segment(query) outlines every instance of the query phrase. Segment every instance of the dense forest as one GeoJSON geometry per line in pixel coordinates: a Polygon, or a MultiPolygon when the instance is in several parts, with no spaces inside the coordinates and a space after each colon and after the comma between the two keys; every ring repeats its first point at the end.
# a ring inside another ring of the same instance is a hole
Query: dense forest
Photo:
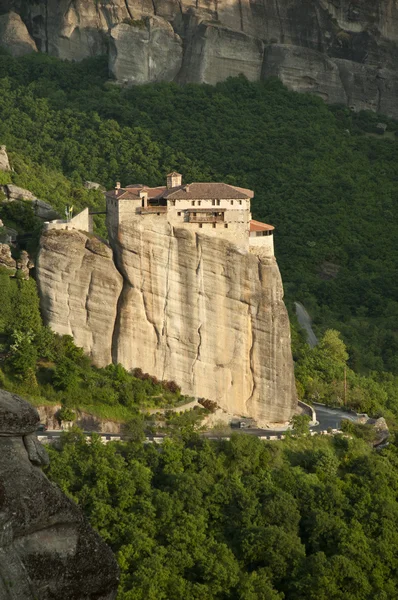
{"type": "MultiPolygon", "coordinates": [[[[0,53],[0,144],[7,144],[14,172],[0,174],[0,185],[11,182],[28,189],[63,213],[65,206],[103,208],[103,194],[83,188],[86,179],[110,188],[117,182],[162,184],[168,171],[179,170],[187,181],[223,181],[254,189],[253,216],[276,225],[276,250],[291,315],[295,299],[304,303],[314,317],[319,344],[311,350],[292,317],[292,336],[298,394],[305,400],[347,405],[375,416],[384,414],[394,430],[398,416],[398,332],[397,259],[398,123],[378,115],[352,112],[344,107],[329,107],[316,97],[291,93],[275,80],[251,83],[240,77],[215,86],[162,84],[125,89],[108,82],[107,68],[102,58],[72,65],[43,55],[15,59],[0,53]],[[378,122],[387,124],[386,134],[379,134],[378,122]]],[[[393,436],[387,449],[376,452],[357,430],[330,438],[310,438],[304,428],[282,442],[267,443],[243,434],[212,443],[200,436],[190,412],[169,422],[169,437],[162,446],[142,444],[146,422],[136,411],[185,401],[174,382],[160,382],[137,370],[129,374],[119,364],[96,370],[69,336],[57,336],[42,324],[35,280],[0,271],[0,386],[19,393],[37,404],[60,403],[64,420],[70,419],[76,406],[104,417],[128,420],[131,442],[102,445],[95,435],[89,444],[77,428],[64,435],[60,448],[50,448],[51,462],[47,475],[81,506],[89,520],[116,552],[122,575],[119,600],[388,600],[398,597],[398,454],[393,436]]],[[[28,248],[34,256],[42,225],[27,203],[0,204],[0,217],[6,225],[29,235],[28,248]]],[[[97,219],[97,234],[106,236],[103,220],[97,219]]]]}
{"type": "Polygon", "coordinates": [[[395,444],[377,454],[360,439],[299,437],[281,442],[262,442],[253,436],[235,434],[230,441],[209,442],[186,428],[159,446],[137,442],[102,445],[97,436],[89,444],[78,430],[65,434],[60,450],[51,448],[50,477],[82,507],[92,524],[116,552],[121,570],[121,584],[118,600],[381,600],[398,598],[398,456],[395,444]]]}

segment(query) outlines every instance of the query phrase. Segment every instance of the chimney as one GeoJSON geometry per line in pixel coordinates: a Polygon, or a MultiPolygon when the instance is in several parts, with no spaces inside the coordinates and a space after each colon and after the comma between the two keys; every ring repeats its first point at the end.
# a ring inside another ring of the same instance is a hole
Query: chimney
{"type": "Polygon", "coordinates": [[[173,172],[167,175],[167,189],[169,189],[181,186],[182,182],[182,175],[178,173],[174,172],[173,172]]]}
{"type": "Polygon", "coordinates": [[[115,189],[117,189],[117,190],[121,188],[121,184],[118,180],[118,182],[116,182],[115,189]]]}

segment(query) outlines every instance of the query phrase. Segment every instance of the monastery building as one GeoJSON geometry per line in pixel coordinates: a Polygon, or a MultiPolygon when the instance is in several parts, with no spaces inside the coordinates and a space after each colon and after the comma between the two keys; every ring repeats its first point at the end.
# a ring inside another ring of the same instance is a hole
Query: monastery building
{"type": "Polygon", "coordinates": [[[173,226],[186,228],[192,230],[201,230],[207,235],[221,237],[247,250],[258,251],[273,256],[273,233],[274,227],[251,219],[250,199],[254,196],[253,191],[223,183],[195,183],[183,184],[181,175],[174,172],[167,175],[167,185],[153,188],[140,184],[129,185],[123,188],[117,183],[115,189],[105,193],[106,201],[107,222],[117,236],[120,225],[139,218],[155,218],[166,219],[173,226]]]}

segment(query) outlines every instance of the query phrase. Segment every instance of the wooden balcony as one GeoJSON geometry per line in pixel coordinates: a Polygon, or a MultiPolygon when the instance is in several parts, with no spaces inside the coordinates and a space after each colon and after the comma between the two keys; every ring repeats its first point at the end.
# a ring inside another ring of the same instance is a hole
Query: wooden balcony
{"type": "Polygon", "coordinates": [[[210,210],[206,212],[188,212],[188,223],[220,223],[224,222],[224,212],[218,211],[212,211],[210,210]]]}

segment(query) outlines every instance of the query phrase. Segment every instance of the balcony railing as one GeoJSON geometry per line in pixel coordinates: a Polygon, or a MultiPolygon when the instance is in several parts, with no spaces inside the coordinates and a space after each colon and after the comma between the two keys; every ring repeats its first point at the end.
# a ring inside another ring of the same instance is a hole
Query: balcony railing
{"type": "Polygon", "coordinates": [[[208,213],[194,213],[190,212],[188,215],[188,223],[213,223],[224,222],[224,213],[212,213],[214,214],[208,213]]]}

